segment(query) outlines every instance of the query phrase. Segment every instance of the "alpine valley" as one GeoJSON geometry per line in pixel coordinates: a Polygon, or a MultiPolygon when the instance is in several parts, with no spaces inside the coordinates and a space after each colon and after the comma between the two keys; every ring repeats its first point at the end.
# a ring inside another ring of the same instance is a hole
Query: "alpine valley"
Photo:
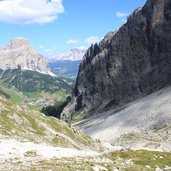
{"type": "MultiPolygon", "coordinates": [[[[132,14],[128,16],[127,21],[116,31],[107,33],[99,43],[92,44],[86,51],[75,48],[70,52],[52,56],[48,60],[34,50],[27,39],[21,37],[13,39],[4,47],[0,48],[0,171],[15,171],[19,170],[26,171],[145,171],[171,171],[171,57],[171,0],[147,0],[144,6],[135,10],[132,14]]],[[[21,28],[27,28],[27,24],[40,24],[40,32],[46,28],[44,22],[51,22],[58,18],[55,12],[63,13],[62,1],[58,0],[46,1],[41,0],[36,2],[32,1],[24,2],[15,0],[15,5],[7,11],[8,15],[13,14],[13,10],[18,14],[16,10],[24,9],[25,19],[21,18],[10,25],[15,24],[22,20],[25,25],[21,28]],[[41,12],[51,14],[47,16],[42,13],[35,19],[35,15],[39,14],[39,10],[31,10],[31,16],[28,15],[31,7],[34,3],[34,9],[41,4],[41,12]]],[[[4,16],[4,9],[9,8],[12,1],[0,1],[1,16],[4,16]]],[[[80,42],[75,38],[65,41],[69,47],[80,42]]],[[[69,21],[68,33],[72,31],[73,25],[77,33],[75,25],[69,21]]],[[[83,42],[88,43],[98,39],[97,37],[90,37],[83,42]]],[[[68,7],[68,11],[63,15],[63,19],[72,14],[68,7]]],[[[97,22],[95,8],[91,17],[97,22]]],[[[88,28],[92,31],[91,22],[87,19],[88,28]]],[[[117,12],[118,17],[122,17],[128,14],[117,12]]],[[[103,8],[103,13],[104,17],[108,9],[103,8]]],[[[62,23],[62,16],[58,26],[62,23]]],[[[52,24],[47,27],[53,29],[52,24]]],[[[47,30],[48,37],[51,31],[47,30]]],[[[96,30],[101,31],[97,26],[96,30]]],[[[91,1],[92,6],[95,1],[91,1]]],[[[100,7],[100,3],[95,5],[100,7]]],[[[89,15],[88,10],[85,15],[89,15]]]]}

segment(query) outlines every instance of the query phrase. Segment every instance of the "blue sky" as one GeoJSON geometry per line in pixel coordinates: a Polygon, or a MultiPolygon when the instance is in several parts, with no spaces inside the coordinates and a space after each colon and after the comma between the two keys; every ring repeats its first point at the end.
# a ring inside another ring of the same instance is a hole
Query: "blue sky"
{"type": "Polygon", "coordinates": [[[107,32],[115,30],[121,26],[127,17],[127,15],[134,11],[136,8],[145,4],[146,0],[97,0],[52,0],[47,3],[47,0],[4,0],[0,2],[0,33],[0,47],[4,46],[8,41],[16,37],[24,37],[28,39],[33,47],[41,53],[45,55],[57,53],[68,52],[71,48],[80,47],[89,47],[90,44],[101,39],[107,32]]]}

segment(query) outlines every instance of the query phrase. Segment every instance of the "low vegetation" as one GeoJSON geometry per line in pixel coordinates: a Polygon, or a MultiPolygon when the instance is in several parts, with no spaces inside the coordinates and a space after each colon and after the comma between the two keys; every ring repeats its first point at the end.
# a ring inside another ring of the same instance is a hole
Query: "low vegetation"
{"type": "Polygon", "coordinates": [[[60,116],[63,110],[71,99],[70,100],[70,96],[68,97],[67,97],[65,101],[61,101],[57,102],[52,106],[43,107],[41,110],[41,112],[48,116],[52,116],[57,118],[60,119],[60,116]]]}
{"type": "Polygon", "coordinates": [[[1,95],[10,100],[14,103],[29,109],[34,110],[41,111],[41,110],[46,114],[50,116],[54,116],[57,117],[59,112],[57,111],[59,110],[53,110],[55,109],[63,103],[70,94],[72,86],[65,82],[69,81],[69,79],[65,80],[62,79],[57,77],[53,77],[36,72],[30,71],[23,71],[19,69],[16,69],[12,70],[5,70],[7,71],[0,70],[1,77],[0,82],[0,95],[1,95]]]}
{"type": "Polygon", "coordinates": [[[159,152],[140,150],[136,151],[130,150],[126,150],[116,151],[112,152],[105,149],[99,142],[94,140],[75,129],[69,127],[69,125],[56,119],[52,117],[48,117],[36,111],[25,109],[19,106],[14,104],[8,100],[0,96],[0,137],[5,138],[14,139],[23,143],[27,142],[31,142],[37,144],[46,144],[50,146],[59,147],[71,148],[80,150],[83,149],[88,149],[100,152],[98,155],[90,156],[70,157],[62,158],[54,157],[50,159],[44,159],[40,158],[39,154],[36,149],[32,149],[28,150],[23,153],[24,158],[16,157],[9,158],[9,160],[4,161],[6,162],[1,161],[0,168],[2,170],[8,170],[9,168],[13,168],[13,170],[47,170],[47,169],[56,171],[65,170],[71,171],[80,170],[94,171],[95,169],[100,168],[104,170],[111,170],[118,169],[124,171],[154,171],[156,168],[165,169],[171,168],[171,153],[165,152],[159,152]]]}
{"type": "Polygon", "coordinates": [[[47,92],[54,93],[59,90],[61,89],[65,89],[66,91],[71,92],[72,86],[68,84],[60,78],[56,77],[53,77],[49,75],[42,74],[37,72],[31,71],[28,70],[24,71],[18,68],[19,69],[12,69],[14,70],[9,69],[5,71],[1,70],[0,69],[1,78],[1,82],[9,88],[12,89],[10,88],[14,89],[15,88],[22,92],[47,92]]]}
{"type": "Polygon", "coordinates": [[[90,147],[95,147],[91,138],[72,128],[69,128],[67,124],[60,121],[52,117],[48,117],[36,111],[25,109],[15,105],[11,102],[8,100],[1,97],[0,98],[0,135],[7,136],[11,138],[18,139],[22,141],[29,141],[37,143],[46,143],[50,145],[65,147],[90,147]]]}

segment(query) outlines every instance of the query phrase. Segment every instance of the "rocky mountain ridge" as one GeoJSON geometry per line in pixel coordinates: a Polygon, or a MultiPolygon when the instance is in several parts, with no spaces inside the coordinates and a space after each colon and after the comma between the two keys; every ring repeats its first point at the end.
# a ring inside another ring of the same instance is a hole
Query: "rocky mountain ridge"
{"type": "Polygon", "coordinates": [[[98,44],[92,45],[88,50],[83,58],[82,62],[81,62],[71,103],[66,107],[61,116],[61,118],[68,120],[73,117],[90,115],[92,113],[98,111],[105,110],[105,108],[119,106],[152,93],[170,84],[170,78],[171,72],[170,68],[171,64],[171,42],[170,44],[171,36],[171,0],[148,0],[144,7],[135,10],[133,14],[128,17],[128,21],[116,32],[111,32],[98,44]]]}
{"type": "Polygon", "coordinates": [[[0,49],[0,61],[1,59],[0,65],[0,69],[6,70],[7,69],[15,69],[19,67],[20,66],[22,70],[27,70],[36,71],[44,74],[51,75],[55,76],[54,75],[50,70],[48,66],[48,62],[46,58],[39,54],[32,48],[27,39],[21,37],[11,40],[5,47],[1,48],[0,49]]]}
{"type": "Polygon", "coordinates": [[[83,57],[86,51],[85,49],[79,48],[74,48],[69,51],[71,52],[61,53],[57,54],[52,56],[48,58],[49,62],[60,61],[64,61],[68,60],[73,61],[81,60],[83,57]]]}

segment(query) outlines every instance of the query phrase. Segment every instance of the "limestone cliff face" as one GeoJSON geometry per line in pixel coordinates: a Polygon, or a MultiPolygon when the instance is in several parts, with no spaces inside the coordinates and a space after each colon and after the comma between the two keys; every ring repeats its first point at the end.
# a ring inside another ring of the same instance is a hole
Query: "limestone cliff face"
{"type": "Polygon", "coordinates": [[[2,48],[0,48],[0,69],[6,70],[7,69],[15,69],[19,66],[24,70],[29,70],[36,71],[41,73],[53,75],[48,67],[48,63],[46,59],[41,55],[37,53],[36,52],[30,45],[27,39],[23,38],[16,38],[12,40],[11,40],[6,47],[2,48]]]}
{"type": "Polygon", "coordinates": [[[86,115],[96,111],[100,111],[103,109],[112,105],[116,106],[124,104],[151,93],[169,84],[171,79],[171,0],[148,0],[144,7],[136,10],[133,14],[128,17],[128,21],[116,32],[108,33],[104,39],[98,44],[93,45],[89,48],[80,65],[75,87],[71,101],[62,113],[61,117],[64,118],[70,119],[72,114],[76,113],[74,117],[79,113],[80,114],[86,115]]]}

